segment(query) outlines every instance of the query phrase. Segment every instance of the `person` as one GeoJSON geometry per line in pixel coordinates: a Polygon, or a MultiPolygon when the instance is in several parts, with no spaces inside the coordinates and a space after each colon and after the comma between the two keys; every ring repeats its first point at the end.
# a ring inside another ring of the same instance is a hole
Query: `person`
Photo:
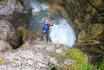
{"type": "Polygon", "coordinates": [[[52,22],[50,21],[52,20],[47,19],[44,21],[44,25],[43,23],[41,30],[42,28],[42,35],[41,42],[43,40],[43,36],[46,32],[47,38],[46,36],[47,40],[48,43],[49,38],[50,26],[53,26],[52,22]]]}

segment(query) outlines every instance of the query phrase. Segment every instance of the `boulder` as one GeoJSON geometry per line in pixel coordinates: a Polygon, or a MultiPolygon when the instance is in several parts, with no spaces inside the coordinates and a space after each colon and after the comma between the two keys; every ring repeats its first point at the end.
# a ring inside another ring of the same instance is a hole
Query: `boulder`
{"type": "Polygon", "coordinates": [[[12,48],[10,44],[2,40],[0,40],[0,51],[2,51],[11,50],[12,48]]]}
{"type": "Polygon", "coordinates": [[[20,1],[14,0],[3,0],[1,1],[0,2],[1,2],[0,5],[0,15],[13,15],[15,11],[16,12],[23,12],[24,7],[18,2],[20,1]],[[1,5],[1,3],[2,3],[2,4],[1,5]]]}
{"type": "Polygon", "coordinates": [[[9,15],[13,14],[14,10],[15,10],[16,0],[3,0],[5,4],[0,10],[0,15],[9,15]]]}
{"type": "Polygon", "coordinates": [[[9,43],[14,47],[12,48],[16,48],[20,46],[21,44],[21,38],[19,34],[13,26],[13,25],[8,22],[9,21],[4,20],[0,20],[0,39],[3,40],[4,40],[9,43]]]}

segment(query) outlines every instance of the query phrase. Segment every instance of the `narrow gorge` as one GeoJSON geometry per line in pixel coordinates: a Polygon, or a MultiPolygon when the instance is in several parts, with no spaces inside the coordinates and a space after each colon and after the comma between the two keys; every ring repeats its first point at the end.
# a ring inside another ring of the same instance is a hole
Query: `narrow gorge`
{"type": "Polygon", "coordinates": [[[104,70],[104,1],[102,0],[0,0],[0,70],[104,70]],[[49,36],[49,40],[47,43],[45,40],[41,41],[42,31],[41,27],[48,18],[53,25],[54,26],[50,26],[49,36]]]}

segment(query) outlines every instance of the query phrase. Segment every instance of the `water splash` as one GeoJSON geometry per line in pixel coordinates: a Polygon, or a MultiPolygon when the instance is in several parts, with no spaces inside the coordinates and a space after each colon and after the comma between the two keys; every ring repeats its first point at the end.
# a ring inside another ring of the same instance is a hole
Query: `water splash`
{"type": "Polygon", "coordinates": [[[46,4],[42,4],[38,2],[40,1],[36,0],[23,0],[25,5],[27,8],[31,8],[32,10],[32,14],[35,15],[38,11],[38,13],[49,8],[50,7],[46,4]]]}
{"type": "Polygon", "coordinates": [[[63,44],[67,46],[72,47],[74,44],[76,39],[75,34],[71,26],[70,26],[66,20],[61,18],[62,19],[58,19],[60,20],[59,23],[60,24],[55,24],[53,25],[55,26],[51,27],[50,36],[51,39],[54,44],[63,44]]]}

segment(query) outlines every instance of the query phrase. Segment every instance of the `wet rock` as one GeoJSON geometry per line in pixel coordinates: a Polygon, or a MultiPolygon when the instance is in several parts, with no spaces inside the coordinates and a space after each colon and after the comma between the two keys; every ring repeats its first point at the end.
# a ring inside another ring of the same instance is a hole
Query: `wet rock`
{"type": "Polygon", "coordinates": [[[0,20],[0,38],[1,40],[5,40],[7,42],[11,45],[14,47],[12,48],[16,48],[20,46],[21,44],[21,39],[19,34],[13,26],[13,25],[8,22],[9,21],[4,20],[0,20]]]}

